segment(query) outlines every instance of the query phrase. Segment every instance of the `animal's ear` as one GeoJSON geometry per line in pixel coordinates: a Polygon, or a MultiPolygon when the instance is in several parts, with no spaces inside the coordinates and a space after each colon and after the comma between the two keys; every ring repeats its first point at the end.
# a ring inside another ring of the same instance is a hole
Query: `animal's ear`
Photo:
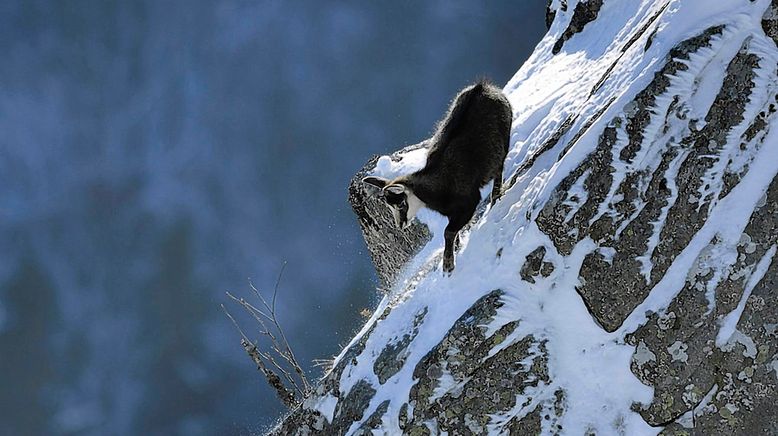
{"type": "Polygon", "coordinates": [[[373,176],[369,176],[362,179],[363,183],[370,185],[379,189],[383,189],[387,184],[390,180],[380,177],[373,176]]]}
{"type": "Polygon", "coordinates": [[[386,186],[389,180],[381,177],[370,176],[362,179],[362,182],[366,185],[367,189],[371,196],[382,195],[383,193],[382,189],[386,186]]]}
{"type": "Polygon", "coordinates": [[[402,194],[404,193],[406,189],[404,185],[398,184],[393,184],[385,187],[384,190],[393,194],[402,194]]]}

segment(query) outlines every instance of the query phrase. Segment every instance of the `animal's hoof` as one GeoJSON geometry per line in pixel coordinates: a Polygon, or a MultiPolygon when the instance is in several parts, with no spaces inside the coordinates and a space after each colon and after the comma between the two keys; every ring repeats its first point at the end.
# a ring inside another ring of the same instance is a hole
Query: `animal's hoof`
{"type": "Polygon", "coordinates": [[[505,193],[505,191],[501,190],[498,193],[492,192],[490,196],[490,205],[493,207],[496,203],[499,199],[500,200],[505,193]]]}
{"type": "Polygon", "coordinates": [[[453,271],[455,267],[454,259],[452,258],[444,258],[443,261],[443,271],[448,274],[450,275],[453,271]]]}

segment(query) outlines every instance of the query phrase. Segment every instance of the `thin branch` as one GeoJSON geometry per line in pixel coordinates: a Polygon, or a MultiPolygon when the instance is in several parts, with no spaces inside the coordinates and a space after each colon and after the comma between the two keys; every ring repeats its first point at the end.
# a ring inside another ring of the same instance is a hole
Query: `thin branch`
{"type": "MultiPolygon", "coordinates": [[[[296,364],[287,356],[278,349],[278,342],[276,338],[264,323],[262,319],[257,316],[253,311],[261,312],[243,299],[236,297],[228,291],[225,293],[232,299],[243,306],[262,326],[260,333],[269,337],[271,341],[271,349],[277,353],[281,357],[293,366],[296,364]]],[[[258,349],[258,353],[267,361],[277,368],[284,376],[287,380],[301,395],[305,396],[305,391],[301,389],[289,372],[280,365],[277,362],[270,354],[264,353],[258,349]]],[[[223,308],[240,332],[240,329],[235,321],[222,305],[223,308]]],[[[241,332],[243,338],[248,341],[251,342],[242,331],[241,332]]],[[[308,387],[304,381],[303,386],[306,390],[308,387]]]]}
{"type": "Polygon", "coordinates": [[[252,305],[243,299],[235,296],[228,291],[225,291],[226,295],[234,301],[242,306],[267,330],[263,320],[259,317],[260,315],[266,318],[268,321],[273,322],[273,318],[252,305]]]}
{"type": "Polygon", "coordinates": [[[269,340],[269,352],[263,352],[258,343],[253,343],[240,328],[235,320],[222,304],[222,308],[242,336],[241,344],[270,384],[276,391],[281,400],[288,406],[296,401],[295,390],[304,398],[313,390],[289,343],[284,331],[278,319],[276,304],[281,281],[288,262],[284,262],[276,279],[272,297],[269,303],[249,278],[249,285],[261,304],[260,308],[242,298],[237,297],[230,292],[226,292],[227,296],[246,310],[260,325],[260,335],[266,336],[269,340]],[[296,373],[302,387],[297,382],[296,378],[284,367],[288,366],[296,373]],[[282,367],[275,358],[280,357],[287,363],[282,367]],[[272,366],[279,372],[273,371],[272,366]]]}
{"type": "Polygon", "coordinates": [[[249,281],[250,286],[259,299],[260,301],[266,309],[268,311],[272,314],[273,310],[272,308],[267,302],[261,294],[261,292],[254,286],[253,282],[249,281]]]}
{"type": "Polygon", "coordinates": [[[279,365],[271,355],[264,353],[252,342],[248,338],[230,313],[222,303],[221,305],[222,309],[226,315],[232,322],[242,337],[241,344],[255,363],[258,368],[267,379],[269,384],[275,388],[282,401],[289,407],[288,398],[291,394],[292,405],[296,402],[295,394],[289,390],[281,383],[277,374],[267,368],[262,359],[266,360],[278,369],[302,396],[306,395],[299,387],[289,372],[279,365]],[[280,385],[284,391],[278,389],[280,385]]]}
{"type": "Polygon", "coordinates": [[[229,312],[224,305],[225,304],[220,304],[221,307],[226,316],[230,319],[237,330],[243,339],[248,341],[248,337],[247,337],[233,317],[229,312]]]}
{"type": "Polygon", "coordinates": [[[312,363],[316,367],[321,368],[326,372],[330,371],[333,368],[334,364],[334,358],[329,358],[331,359],[314,359],[312,363]]]}
{"type": "MultiPolygon", "coordinates": [[[[260,310],[256,308],[242,298],[236,297],[227,291],[226,293],[229,297],[241,305],[261,324],[263,329],[260,333],[269,337],[271,341],[271,349],[275,352],[291,365],[294,367],[299,365],[291,354],[290,356],[291,350],[288,344],[284,347],[290,352],[283,352],[278,348],[280,345],[276,337],[272,332],[264,323],[262,319],[258,317],[255,313],[261,314],[271,320],[280,332],[280,326],[276,323],[274,318],[269,317],[260,310]]],[[[295,372],[299,373],[295,367],[295,372]]]]}
{"type": "Polygon", "coordinates": [[[306,396],[306,392],[301,389],[298,384],[295,380],[291,373],[285,369],[273,358],[271,354],[262,352],[257,347],[257,350],[261,355],[264,358],[268,361],[275,367],[279,370],[279,371],[289,383],[293,386],[296,391],[298,391],[303,398],[306,396]]]}
{"type": "Polygon", "coordinates": [[[281,279],[286,266],[288,262],[284,262],[277,278],[272,299],[270,305],[258,289],[254,286],[253,282],[249,281],[250,287],[260,300],[263,305],[270,313],[270,318],[279,334],[281,335],[282,345],[285,351],[281,353],[291,365],[300,378],[307,392],[311,389],[303,370],[292,350],[281,326],[278,320],[275,308],[275,303],[281,279]]]}
{"type": "Polygon", "coordinates": [[[272,300],[272,308],[271,312],[275,315],[275,309],[276,299],[280,283],[281,280],[286,267],[288,262],[284,261],[280,270],[275,284],[274,289],[272,300]]]}

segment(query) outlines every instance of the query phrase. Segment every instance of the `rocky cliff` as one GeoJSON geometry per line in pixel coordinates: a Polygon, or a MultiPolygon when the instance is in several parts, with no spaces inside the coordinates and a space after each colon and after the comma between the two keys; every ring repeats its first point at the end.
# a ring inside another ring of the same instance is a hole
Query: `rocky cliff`
{"type": "Polygon", "coordinates": [[[369,173],[389,176],[418,168],[424,163],[424,143],[369,162],[350,187],[350,197],[387,294],[363,329],[342,352],[313,395],[277,425],[276,434],[728,434],[778,434],[778,394],[778,144],[776,105],[778,101],[778,0],[676,1],[552,0],[546,18],[550,28],[532,56],[505,87],[515,112],[510,150],[505,169],[506,195],[491,209],[484,205],[461,241],[454,273],[449,278],[439,269],[444,219],[432,213],[420,213],[420,223],[406,233],[393,228],[387,212],[358,185],[359,176],[369,173]]]}

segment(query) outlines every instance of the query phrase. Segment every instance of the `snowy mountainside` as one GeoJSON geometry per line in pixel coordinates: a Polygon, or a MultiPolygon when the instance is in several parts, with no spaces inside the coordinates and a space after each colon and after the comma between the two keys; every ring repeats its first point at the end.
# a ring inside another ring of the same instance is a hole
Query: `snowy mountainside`
{"type": "Polygon", "coordinates": [[[337,359],[315,394],[276,427],[278,434],[658,434],[778,432],[774,418],[778,412],[778,259],[778,135],[774,127],[778,85],[778,1],[645,0],[636,2],[552,0],[549,7],[550,30],[530,58],[504,88],[515,112],[510,150],[505,169],[506,193],[493,208],[485,208],[462,238],[455,271],[449,278],[440,270],[444,218],[432,212],[423,212],[411,234],[394,229],[383,207],[359,189],[361,174],[397,175],[424,166],[424,147],[412,147],[370,162],[351,184],[350,195],[373,259],[408,259],[403,269],[376,262],[381,277],[393,285],[370,320],[337,359]]]}

